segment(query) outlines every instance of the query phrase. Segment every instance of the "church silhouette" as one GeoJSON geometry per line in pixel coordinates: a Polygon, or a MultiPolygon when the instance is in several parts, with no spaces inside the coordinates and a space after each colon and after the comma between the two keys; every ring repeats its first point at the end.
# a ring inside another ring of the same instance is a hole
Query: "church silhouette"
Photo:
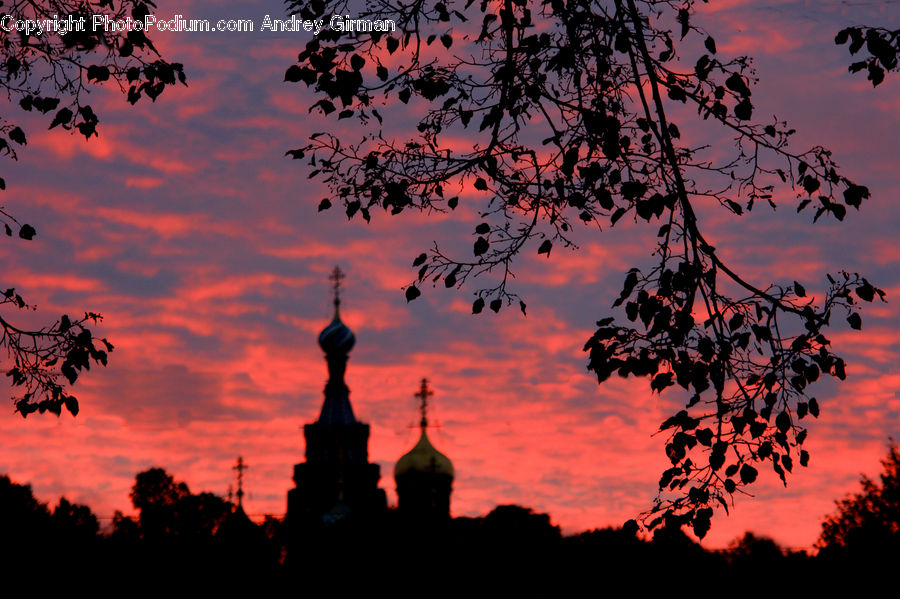
{"type": "MultiPolygon", "coordinates": [[[[355,335],[340,319],[340,290],[343,274],[337,266],[330,276],[334,292],[334,317],[317,339],[325,355],[328,371],[323,403],[317,421],[304,425],[305,461],[295,465],[293,479],[296,486],[288,491],[286,520],[289,538],[294,539],[342,527],[377,525],[387,517],[388,510],[385,491],[377,486],[381,475],[379,464],[369,463],[368,446],[370,427],[355,418],[344,377],[350,352],[355,345],[355,335]]],[[[428,399],[433,393],[424,378],[416,395],[420,401],[420,437],[416,445],[397,461],[394,471],[399,502],[397,513],[406,522],[438,522],[450,518],[450,500],[454,471],[451,461],[431,444],[426,432],[428,399]]]]}

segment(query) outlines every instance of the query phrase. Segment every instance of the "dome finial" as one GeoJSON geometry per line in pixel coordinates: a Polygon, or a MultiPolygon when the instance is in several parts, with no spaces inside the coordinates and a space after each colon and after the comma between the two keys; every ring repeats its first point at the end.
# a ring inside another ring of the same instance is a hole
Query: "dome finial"
{"type": "Polygon", "coordinates": [[[421,380],[421,385],[419,391],[413,395],[420,399],[420,411],[421,415],[420,426],[423,430],[427,427],[427,404],[428,398],[434,395],[434,392],[428,388],[428,381],[426,377],[421,380]]]}
{"type": "Polygon", "coordinates": [[[419,389],[413,396],[419,399],[421,418],[420,424],[421,428],[420,438],[416,445],[396,462],[394,470],[395,479],[399,479],[413,472],[429,476],[434,475],[446,476],[452,480],[454,473],[452,462],[446,456],[435,449],[428,438],[427,431],[428,422],[427,417],[428,398],[435,394],[429,387],[428,379],[422,378],[419,389]]]}
{"type": "Polygon", "coordinates": [[[335,312],[332,322],[319,334],[319,343],[326,354],[348,354],[355,342],[355,337],[348,327],[341,322],[339,312],[341,283],[346,276],[339,266],[335,266],[328,278],[332,283],[335,312]]]}
{"type": "Polygon", "coordinates": [[[334,302],[335,312],[335,318],[339,317],[340,294],[341,282],[346,276],[339,266],[335,266],[329,278],[333,283],[334,302]]]}

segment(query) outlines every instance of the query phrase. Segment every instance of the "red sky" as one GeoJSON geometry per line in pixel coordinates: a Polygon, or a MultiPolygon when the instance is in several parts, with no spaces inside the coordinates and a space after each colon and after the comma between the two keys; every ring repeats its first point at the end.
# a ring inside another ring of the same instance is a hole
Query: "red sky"
{"type": "MultiPolygon", "coordinates": [[[[15,286],[48,322],[62,313],[102,312],[105,321],[95,332],[116,344],[108,368],[90,371],[74,388],[83,408],[78,418],[14,414],[11,401],[0,415],[0,470],[20,482],[31,482],[39,498],[54,503],[61,493],[105,516],[131,509],[127,494],[137,471],[160,465],[196,491],[226,492],[238,454],[247,461],[248,512],[283,515],[293,466],[303,455],[302,425],[317,417],[327,370],[315,337],[331,318],[327,272],[337,263],[348,273],[342,315],[358,338],[346,373],[356,416],[371,424],[370,457],[382,467],[382,486],[395,504],[392,466],[416,441],[414,391],[425,376],[435,389],[432,440],[454,463],[457,473],[451,510],[456,515],[481,515],[499,503],[517,503],[547,513],[568,532],[619,524],[650,507],[665,459],[663,437],[652,435],[677,401],[650,394],[647,380],[611,380],[599,388],[581,349],[598,319],[609,314],[627,268],[648,262],[656,228],[633,225],[579,233],[580,249],[555,248],[550,260],[528,256],[519,263],[516,289],[528,304],[528,317],[513,309],[471,316],[472,289],[426,288],[422,297],[408,305],[400,289],[413,279],[412,259],[436,240],[444,247],[468,247],[477,216],[474,197],[449,217],[375,215],[372,224],[348,220],[339,209],[316,214],[325,190],[307,179],[308,168],[283,156],[323,125],[302,85],[283,83],[283,75],[311,34],[256,33],[159,33],[153,38],[167,59],[184,63],[190,87],[169,89],[155,102],[131,106],[113,89],[94,92],[100,137],[88,142],[11,111],[30,137],[17,163],[5,162],[4,207],[39,230],[35,241],[0,243],[6,286],[15,286]]],[[[749,529],[795,547],[811,546],[835,499],[857,489],[859,473],[878,474],[889,436],[900,438],[900,310],[900,252],[896,139],[900,139],[900,77],[894,75],[874,91],[864,77],[848,75],[846,47],[835,47],[832,37],[843,26],[864,23],[900,28],[900,11],[894,3],[731,1],[703,6],[697,18],[716,37],[720,54],[749,54],[757,59],[756,115],[776,114],[797,129],[793,147],[825,145],[848,176],[872,189],[872,198],[842,223],[816,223],[787,204],[774,213],[763,208],[741,218],[710,212],[705,224],[723,255],[759,283],[800,281],[812,292],[824,289],[825,271],[861,272],[887,292],[889,302],[866,309],[861,333],[840,323],[830,338],[848,364],[846,383],[821,382],[815,390],[823,415],[809,427],[810,467],[796,470],[785,490],[773,472],[766,472],[750,497],[737,497],[730,517],[719,514],[704,545],[717,548],[749,529]]],[[[280,1],[242,2],[224,10],[213,3],[160,0],[158,16],[253,18],[283,14],[280,1]]],[[[679,128],[691,136],[689,116],[679,128]]]]}

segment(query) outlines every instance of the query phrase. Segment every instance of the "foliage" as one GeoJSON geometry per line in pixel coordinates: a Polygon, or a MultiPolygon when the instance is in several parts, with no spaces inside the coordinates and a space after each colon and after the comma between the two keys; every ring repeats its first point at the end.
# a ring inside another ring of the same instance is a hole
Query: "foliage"
{"type": "MultiPolygon", "coordinates": [[[[211,493],[192,494],[184,482],[176,482],[173,477],[162,468],[152,468],[137,474],[130,496],[134,508],[140,511],[139,520],[141,536],[145,539],[160,539],[166,537],[191,538],[211,538],[219,527],[232,512],[232,507],[230,503],[211,493]]],[[[125,529],[131,528],[125,523],[125,529]]]]}
{"type": "Polygon", "coordinates": [[[784,557],[785,552],[773,539],[763,536],[758,536],[748,531],[742,536],[733,540],[729,545],[725,553],[730,560],[735,561],[742,561],[752,560],[755,562],[775,562],[784,557]]]}
{"type": "MultiPolygon", "coordinates": [[[[371,0],[357,17],[395,20],[397,34],[324,32],[308,43],[284,78],[314,88],[318,99],[309,109],[340,119],[356,115],[366,131],[360,142],[345,143],[335,131],[315,133],[306,146],[288,152],[294,159],[309,158],[311,177],[321,177],[350,216],[371,220],[377,207],[395,215],[412,209],[431,214],[453,212],[461,202],[478,203],[471,256],[454,258],[437,245],[413,259],[419,275],[405,290],[407,301],[417,298],[425,282],[459,288],[477,277],[490,283],[474,293],[473,313],[517,303],[524,314],[526,305],[510,288],[513,259],[527,251],[550,258],[554,247],[573,247],[580,227],[598,232],[631,221],[658,229],[651,268],[630,268],[614,308],[624,308],[625,322],[604,316],[584,348],[600,384],[614,375],[647,377],[653,392],[681,386],[683,408],[661,424],[671,465],[661,476],[657,501],[642,520],[647,527],[688,523],[699,537],[706,535],[715,506],[729,508],[734,496],[757,480],[760,466],[770,466],[785,483],[795,464],[808,465],[803,417],[819,415],[819,403],[806,392],[823,374],[845,379],[845,362],[832,352],[825,330],[843,314],[852,329],[862,327],[857,302],[884,298],[884,293],[859,274],[827,275],[828,285],[814,298],[798,280],[760,285],[732,269],[705,235],[698,207],[717,206],[735,216],[781,202],[840,222],[869,196],[869,190],[839,173],[830,151],[819,146],[796,152],[788,146],[794,131],[780,120],[754,121],[752,62],[746,57],[721,57],[713,37],[693,23],[693,1],[581,0],[385,3],[371,0]],[[717,135],[712,150],[683,143],[673,112],[686,119],[696,112],[696,129],[717,135]],[[418,121],[408,138],[378,112],[399,107],[418,121]],[[732,156],[723,158],[719,148],[733,143],[732,156]]],[[[352,11],[344,0],[298,0],[292,5],[305,20],[352,11]]],[[[333,206],[327,197],[318,209],[333,206]]]]}
{"type": "Polygon", "coordinates": [[[881,462],[884,469],[880,477],[880,484],[864,475],[860,479],[861,491],[836,502],[838,512],[828,517],[823,523],[821,535],[817,543],[819,550],[849,549],[859,552],[882,552],[891,547],[894,556],[900,545],[900,453],[895,443],[891,442],[887,457],[881,462]]]}
{"type": "Polygon", "coordinates": [[[0,562],[5,567],[4,572],[19,572],[30,569],[46,568],[47,564],[53,564],[54,570],[61,575],[71,573],[86,565],[101,540],[97,518],[87,506],[72,503],[62,496],[57,506],[51,512],[46,504],[35,498],[31,486],[12,482],[8,476],[0,474],[0,527],[3,542],[0,546],[0,562]]]}
{"type": "Polygon", "coordinates": [[[868,54],[867,58],[852,63],[847,69],[852,73],[866,70],[868,79],[872,82],[874,88],[884,81],[886,71],[898,70],[898,53],[900,53],[900,30],[893,31],[876,27],[861,26],[859,27],[849,27],[842,30],[835,36],[835,44],[840,45],[850,42],[848,48],[851,55],[855,55],[864,48],[868,54]]]}
{"type": "MultiPolygon", "coordinates": [[[[74,29],[64,34],[57,32],[0,31],[0,89],[12,106],[16,104],[24,111],[46,115],[50,130],[59,127],[78,133],[88,139],[96,135],[99,118],[87,101],[88,94],[95,85],[115,85],[132,105],[145,95],[153,100],[168,86],[186,82],[182,64],[164,61],[144,31],[108,32],[92,27],[92,14],[105,15],[114,20],[129,17],[140,20],[156,6],[151,0],[39,0],[4,4],[0,15],[8,25],[71,16],[74,21],[84,18],[84,31],[74,29]]],[[[104,339],[96,340],[86,325],[100,321],[100,315],[89,312],[81,319],[64,315],[51,325],[35,329],[17,326],[5,315],[0,315],[0,347],[5,347],[12,366],[6,373],[14,387],[22,387],[22,394],[13,398],[17,411],[24,417],[35,411],[60,414],[63,406],[75,416],[80,408],[77,399],[65,390],[65,383],[74,384],[81,371],[89,369],[91,361],[104,365],[113,346],[104,339]]],[[[0,114],[0,153],[16,160],[18,150],[27,144],[27,135],[9,113],[0,114]]],[[[21,222],[0,206],[0,219],[8,236],[31,240],[37,233],[32,225],[21,222]]],[[[0,307],[18,309],[33,308],[11,287],[0,297],[0,307]]],[[[7,183],[0,177],[0,189],[5,189],[7,183]]]]}

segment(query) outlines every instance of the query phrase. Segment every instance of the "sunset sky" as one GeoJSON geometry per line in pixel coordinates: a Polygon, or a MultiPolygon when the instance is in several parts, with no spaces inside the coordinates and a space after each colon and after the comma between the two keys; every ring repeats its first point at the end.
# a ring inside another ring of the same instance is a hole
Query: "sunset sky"
{"type": "MultiPolygon", "coordinates": [[[[650,507],[666,458],[658,424],[678,406],[678,395],[651,395],[646,379],[613,379],[598,387],[582,348],[600,317],[622,315],[611,308],[629,267],[650,264],[657,225],[624,224],[611,231],[580,230],[578,250],[555,247],[549,260],[530,251],[516,266],[516,290],[528,304],[527,318],[514,308],[471,316],[474,286],[455,290],[425,286],[422,297],[407,305],[402,289],[416,276],[411,261],[437,241],[445,248],[469,248],[478,216],[474,200],[449,216],[375,214],[371,224],[347,218],[340,209],[316,213],[327,191],[308,176],[310,167],[283,154],[304,144],[308,135],[337,122],[308,111],[312,96],[303,84],[284,83],[284,74],[312,33],[249,33],[156,33],[151,37],[165,58],[184,64],[189,87],[168,88],[154,104],[144,99],[133,107],[112,87],[94,90],[90,102],[100,117],[99,136],[89,142],[6,104],[4,115],[17,121],[29,137],[18,162],[4,161],[1,206],[38,229],[34,240],[0,242],[4,288],[13,286],[38,308],[37,315],[11,316],[49,324],[62,313],[101,312],[105,320],[94,332],[115,344],[108,368],[92,368],[72,389],[81,401],[81,414],[19,416],[10,400],[0,412],[0,472],[32,485],[38,498],[55,504],[60,495],[89,505],[101,518],[132,511],[128,493],[138,471],[160,465],[195,490],[226,494],[238,454],[247,462],[245,506],[250,514],[283,516],[294,464],[303,460],[302,425],[318,417],[327,368],[315,338],[332,317],[328,272],[337,264],[347,273],[341,316],[357,337],[346,375],[356,416],[371,425],[370,458],[382,466],[381,486],[396,505],[392,466],[417,440],[415,391],[424,376],[434,389],[431,439],[457,469],[451,508],[453,515],[482,515],[498,504],[515,503],[548,513],[568,533],[622,523],[650,507]]],[[[720,54],[754,56],[760,81],[752,93],[759,118],[775,114],[797,128],[791,147],[826,146],[848,177],[869,187],[873,197],[840,223],[796,213],[789,201],[775,212],[762,207],[743,217],[709,210],[703,226],[724,258],[758,284],[801,282],[813,295],[826,289],[825,272],[859,272],[887,293],[887,303],[864,306],[862,331],[852,331],[841,317],[832,331],[833,350],[848,362],[846,382],[819,381],[813,389],[823,413],[809,428],[810,467],[796,468],[786,489],[767,467],[750,496],[737,496],[731,516],[718,512],[704,546],[721,547],[748,529],[792,547],[810,547],[835,500],[858,488],[859,474],[878,475],[889,437],[900,439],[900,150],[900,74],[894,72],[875,90],[862,74],[848,74],[850,55],[832,39],[845,25],[864,24],[900,29],[900,2],[713,0],[698,7],[697,21],[715,36],[720,54]]],[[[234,2],[158,0],[159,18],[251,18],[284,16],[284,5],[276,0],[234,2]]],[[[414,121],[388,123],[392,133],[414,131],[414,121]]],[[[348,120],[340,122],[347,135],[361,135],[348,120]]],[[[690,114],[678,126],[690,136],[690,114]]]]}

